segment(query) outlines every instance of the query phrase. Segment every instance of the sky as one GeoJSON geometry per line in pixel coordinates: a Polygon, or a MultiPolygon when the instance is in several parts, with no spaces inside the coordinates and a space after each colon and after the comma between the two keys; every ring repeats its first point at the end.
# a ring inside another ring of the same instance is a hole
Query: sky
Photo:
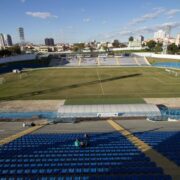
{"type": "Polygon", "coordinates": [[[86,42],[94,40],[99,41],[110,41],[117,39],[125,43],[131,35],[135,37],[142,35],[146,38],[152,38],[155,31],[163,29],[169,25],[172,27],[171,35],[175,37],[180,31],[180,0],[0,0],[0,33],[8,34],[12,35],[13,42],[19,42],[18,38],[17,27],[24,27],[26,42],[39,43],[44,43],[44,38],[49,37],[54,38],[56,43],[63,43],[86,42]]]}

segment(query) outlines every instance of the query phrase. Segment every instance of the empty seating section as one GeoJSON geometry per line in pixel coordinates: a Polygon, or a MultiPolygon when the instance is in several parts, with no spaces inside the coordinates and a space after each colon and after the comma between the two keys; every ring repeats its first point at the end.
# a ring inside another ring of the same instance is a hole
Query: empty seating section
{"type": "Polygon", "coordinates": [[[180,62],[161,62],[153,64],[153,66],[159,67],[163,67],[174,68],[178,68],[176,69],[180,68],[180,62]]]}
{"type": "Polygon", "coordinates": [[[180,132],[144,132],[142,133],[135,133],[136,137],[137,136],[145,142],[152,146],[155,149],[165,156],[169,159],[171,160],[179,166],[180,166],[180,132]]]}
{"type": "Polygon", "coordinates": [[[0,148],[0,179],[4,179],[8,178],[15,179],[28,179],[32,178],[37,179],[119,179],[120,176],[123,179],[171,179],[171,176],[164,175],[163,170],[159,167],[135,147],[130,141],[120,134],[116,132],[112,132],[110,133],[94,133],[90,134],[89,143],[91,144],[85,148],[79,148],[74,146],[74,140],[83,138],[83,134],[31,134],[18,139],[0,148]]]}
{"type": "Polygon", "coordinates": [[[0,74],[8,72],[10,72],[14,69],[18,69],[21,70],[25,68],[39,68],[48,67],[50,62],[50,60],[32,60],[30,61],[23,61],[10,63],[4,64],[3,63],[0,67],[0,74]]]}

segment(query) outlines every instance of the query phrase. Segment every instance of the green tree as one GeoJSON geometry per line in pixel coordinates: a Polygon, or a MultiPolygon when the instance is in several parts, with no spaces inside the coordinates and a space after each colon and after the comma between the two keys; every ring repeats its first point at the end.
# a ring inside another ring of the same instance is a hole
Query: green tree
{"type": "Polygon", "coordinates": [[[168,47],[168,53],[173,54],[177,54],[179,50],[178,46],[174,43],[172,45],[171,43],[168,47]]]}
{"type": "Polygon", "coordinates": [[[150,41],[146,43],[147,47],[152,51],[154,51],[157,43],[153,40],[150,40],[150,41]]]}
{"type": "Polygon", "coordinates": [[[161,43],[157,43],[155,49],[155,53],[158,53],[163,51],[163,47],[162,49],[163,44],[161,43]]]}
{"type": "Polygon", "coordinates": [[[103,51],[104,49],[107,53],[109,50],[109,49],[105,44],[102,48],[103,48],[103,51]]]}
{"type": "Polygon", "coordinates": [[[7,49],[11,52],[13,53],[11,54],[18,55],[16,54],[21,54],[21,50],[20,46],[16,45],[14,46],[10,47],[7,49]]]}
{"type": "Polygon", "coordinates": [[[119,40],[114,40],[114,42],[112,44],[114,48],[119,48],[120,44],[119,40]]]}
{"type": "Polygon", "coordinates": [[[73,51],[78,52],[78,51],[82,51],[85,47],[85,44],[83,43],[76,43],[78,44],[74,44],[73,51]]]}
{"type": "Polygon", "coordinates": [[[123,43],[120,43],[119,47],[122,48],[124,48],[128,46],[123,43]]]}
{"type": "Polygon", "coordinates": [[[12,54],[12,52],[7,49],[2,49],[4,50],[0,50],[0,57],[5,57],[13,55],[12,54]]]}
{"type": "Polygon", "coordinates": [[[129,41],[134,41],[134,37],[132,36],[130,36],[129,39],[129,41]]]}

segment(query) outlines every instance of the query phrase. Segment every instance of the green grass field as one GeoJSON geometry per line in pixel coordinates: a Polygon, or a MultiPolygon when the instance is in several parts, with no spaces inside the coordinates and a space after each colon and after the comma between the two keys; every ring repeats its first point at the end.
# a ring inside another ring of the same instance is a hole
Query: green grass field
{"type": "Polygon", "coordinates": [[[180,76],[176,77],[167,73],[164,69],[152,68],[135,68],[130,67],[128,68],[78,68],[56,69],[52,69],[28,71],[21,74],[12,74],[12,73],[1,75],[0,78],[5,78],[5,83],[0,85],[0,100],[41,99],[68,99],[67,104],[80,104],[101,102],[103,103],[107,102],[122,103],[128,102],[131,103],[138,103],[143,102],[143,98],[148,97],[180,97],[180,76]]]}

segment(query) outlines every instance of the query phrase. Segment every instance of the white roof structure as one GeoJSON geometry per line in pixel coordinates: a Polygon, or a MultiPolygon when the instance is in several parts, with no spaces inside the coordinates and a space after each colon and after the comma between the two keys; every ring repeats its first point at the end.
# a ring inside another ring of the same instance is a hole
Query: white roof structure
{"type": "Polygon", "coordinates": [[[135,116],[139,117],[144,116],[159,116],[161,115],[160,111],[156,105],[150,104],[128,104],[126,105],[70,105],[60,106],[58,110],[59,117],[112,117],[116,116],[127,117],[135,117],[135,116]]]}

